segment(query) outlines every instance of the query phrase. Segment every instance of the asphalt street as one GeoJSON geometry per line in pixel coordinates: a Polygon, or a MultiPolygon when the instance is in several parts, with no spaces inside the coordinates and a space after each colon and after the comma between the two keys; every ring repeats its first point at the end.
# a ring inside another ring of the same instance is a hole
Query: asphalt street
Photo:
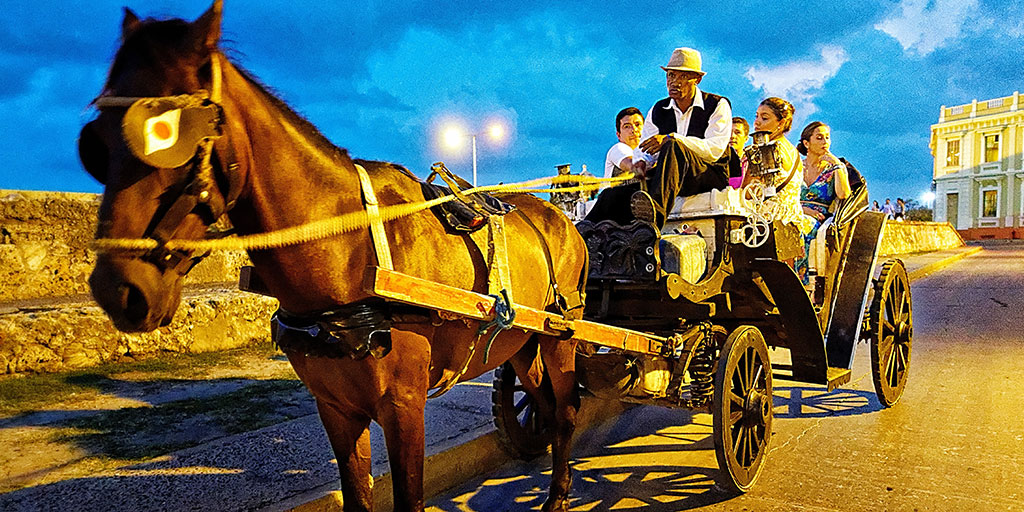
{"type": "MultiPolygon", "coordinates": [[[[607,426],[581,436],[574,450],[574,511],[626,510],[655,511],[702,510],[1024,510],[1024,394],[1020,392],[1024,378],[1024,245],[995,245],[913,282],[914,336],[909,379],[904,396],[892,409],[883,409],[873,392],[868,345],[859,344],[852,382],[829,394],[822,386],[776,380],[774,392],[774,432],[766,465],[753,491],[739,496],[729,495],[714,485],[717,463],[713,449],[711,415],[648,406],[632,409],[607,426]]],[[[548,460],[540,459],[531,463],[513,463],[432,500],[429,511],[536,511],[545,498],[549,477],[548,460]]],[[[787,350],[772,351],[772,360],[785,361],[787,350]]]]}

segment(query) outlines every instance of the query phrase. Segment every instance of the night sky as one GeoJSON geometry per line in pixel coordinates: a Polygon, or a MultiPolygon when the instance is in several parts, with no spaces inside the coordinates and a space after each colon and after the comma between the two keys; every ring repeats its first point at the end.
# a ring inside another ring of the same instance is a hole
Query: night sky
{"type": "MultiPolygon", "coordinates": [[[[1024,3],[1008,1],[934,0],[813,2],[777,1],[758,4],[743,2],[560,2],[404,1],[286,2],[226,0],[222,44],[233,61],[247,68],[353,157],[396,161],[425,177],[431,162],[442,160],[463,177],[472,175],[469,148],[457,152],[440,144],[442,120],[462,119],[466,128],[483,133],[490,119],[503,119],[508,129],[501,145],[478,137],[479,181],[483,184],[514,181],[554,174],[556,164],[569,163],[600,174],[607,149],[615,142],[614,115],[628,105],[645,110],[666,95],[663,66],[676,46],[690,46],[703,51],[706,76],[700,88],[730,97],[735,113],[751,119],[760,99],[777,95],[793,102],[797,111],[791,142],[809,120],[823,120],[833,128],[833,152],[852,161],[866,175],[873,200],[899,196],[917,198],[930,187],[932,163],[929,147],[930,125],[938,121],[939,107],[1009,95],[1024,88],[1020,62],[1024,40],[1024,3]]],[[[84,108],[99,92],[119,39],[122,1],[15,0],[4,2],[0,32],[0,188],[100,192],[100,186],[81,169],[76,153],[76,133],[95,113],[84,108]]],[[[147,0],[127,5],[142,17],[194,19],[210,6],[208,1],[147,0]]]]}

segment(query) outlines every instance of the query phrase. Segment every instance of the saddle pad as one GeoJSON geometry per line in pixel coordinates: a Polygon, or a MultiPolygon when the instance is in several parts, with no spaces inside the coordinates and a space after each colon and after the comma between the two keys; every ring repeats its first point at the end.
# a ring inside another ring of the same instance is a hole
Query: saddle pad
{"type": "MultiPolygon", "coordinates": [[[[442,221],[449,232],[462,234],[474,232],[487,224],[487,215],[503,215],[514,210],[514,206],[487,194],[477,193],[469,196],[482,211],[482,212],[458,199],[430,208],[442,221]]],[[[422,183],[424,198],[428,200],[453,194],[449,188],[432,184],[422,183]]]]}

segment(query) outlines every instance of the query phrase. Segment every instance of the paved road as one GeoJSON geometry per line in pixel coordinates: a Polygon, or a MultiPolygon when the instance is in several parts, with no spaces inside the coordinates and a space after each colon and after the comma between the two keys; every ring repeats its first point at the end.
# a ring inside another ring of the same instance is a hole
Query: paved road
{"type": "MultiPolygon", "coordinates": [[[[1024,245],[995,245],[912,284],[915,332],[909,385],[900,403],[891,409],[881,409],[872,389],[867,345],[859,345],[852,382],[831,394],[819,386],[775,381],[775,429],[768,461],[756,487],[746,495],[731,497],[713,486],[717,465],[712,445],[710,415],[652,407],[634,408],[605,429],[582,436],[575,449],[574,511],[623,510],[660,511],[690,510],[1024,510],[1024,245]]],[[[510,464],[431,501],[431,510],[515,511],[536,509],[543,501],[549,478],[547,460],[510,464]]],[[[783,358],[784,349],[770,356],[783,358]]]]}

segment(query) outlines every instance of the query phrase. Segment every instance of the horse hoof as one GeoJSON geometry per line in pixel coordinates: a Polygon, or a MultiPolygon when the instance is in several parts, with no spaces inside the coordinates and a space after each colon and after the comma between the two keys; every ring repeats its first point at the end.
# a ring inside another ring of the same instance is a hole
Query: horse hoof
{"type": "Polygon", "coordinates": [[[540,511],[545,512],[568,512],[569,508],[569,504],[570,500],[567,498],[551,499],[547,500],[540,511]]]}

